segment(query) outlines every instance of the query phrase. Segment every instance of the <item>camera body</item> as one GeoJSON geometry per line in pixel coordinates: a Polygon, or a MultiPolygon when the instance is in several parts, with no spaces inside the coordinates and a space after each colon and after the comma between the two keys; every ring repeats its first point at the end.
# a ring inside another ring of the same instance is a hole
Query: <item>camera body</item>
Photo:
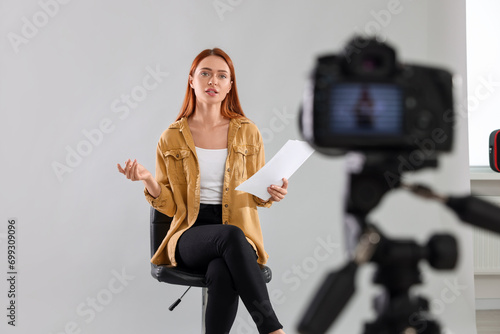
{"type": "Polygon", "coordinates": [[[438,152],[450,151],[452,146],[454,117],[452,76],[447,70],[413,65],[404,65],[397,62],[395,50],[388,45],[375,40],[356,37],[348,44],[343,54],[321,56],[318,60],[305,92],[302,106],[300,122],[303,136],[316,150],[329,155],[343,154],[347,151],[408,153],[425,148],[426,158],[434,159],[438,152]]]}

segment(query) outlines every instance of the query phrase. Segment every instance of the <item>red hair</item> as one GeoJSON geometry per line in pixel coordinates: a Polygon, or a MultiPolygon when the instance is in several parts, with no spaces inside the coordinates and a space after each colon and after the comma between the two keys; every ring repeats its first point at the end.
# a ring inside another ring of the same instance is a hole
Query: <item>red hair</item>
{"type": "MultiPolygon", "coordinates": [[[[214,55],[223,58],[229,67],[232,84],[231,89],[226,96],[221,105],[221,113],[224,117],[231,118],[237,118],[245,116],[240,103],[237,91],[237,88],[233,63],[230,57],[222,50],[218,48],[206,49],[197,55],[192,64],[189,74],[194,77],[195,71],[201,61],[207,57],[214,55]]],[[[186,93],[180,112],[177,117],[176,121],[184,117],[188,117],[194,113],[196,105],[196,96],[188,81],[186,93]]]]}

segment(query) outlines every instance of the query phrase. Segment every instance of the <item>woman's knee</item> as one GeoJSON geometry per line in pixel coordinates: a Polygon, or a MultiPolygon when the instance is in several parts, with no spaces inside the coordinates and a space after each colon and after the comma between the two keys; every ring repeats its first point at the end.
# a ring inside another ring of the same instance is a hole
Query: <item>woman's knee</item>
{"type": "Polygon", "coordinates": [[[209,263],[206,274],[206,282],[208,287],[221,287],[230,288],[234,291],[234,283],[232,277],[228,268],[225,262],[222,258],[216,258],[209,263]]]}
{"type": "Polygon", "coordinates": [[[231,225],[222,225],[223,228],[219,236],[219,244],[218,250],[221,256],[227,259],[225,255],[229,254],[233,256],[243,256],[240,260],[247,259],[257,259],[257,255],[255,251],[251,245],[248,241],[243,231],[239,227],[231,225]]]}
{"type": "Polygon", "coordinates": [[[236,241],[239,242],[246,241],[246,237],[244,233],[239,227],[232,225],[222,225],[222,230],[220,234],[221,237],[223,241],[228,242],[236,241]]]}

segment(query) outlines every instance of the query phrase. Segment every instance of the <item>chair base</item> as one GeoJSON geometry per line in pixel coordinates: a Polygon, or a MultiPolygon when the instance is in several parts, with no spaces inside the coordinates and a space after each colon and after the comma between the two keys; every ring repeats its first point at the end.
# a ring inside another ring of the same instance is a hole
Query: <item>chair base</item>
{"type": "Polygon", "coordinates": [[[208,299],[208,288],[204,287],[202,289],[202,315],[201,334],[205,334],[205,327],[206,315],[206,311],[208,299]]]}

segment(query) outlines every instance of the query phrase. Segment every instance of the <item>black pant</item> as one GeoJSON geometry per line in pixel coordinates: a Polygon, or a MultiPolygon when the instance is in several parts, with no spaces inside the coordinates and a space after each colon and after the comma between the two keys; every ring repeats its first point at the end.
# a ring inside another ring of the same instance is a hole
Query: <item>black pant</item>
{"type": "Polygon", "coordinates": [[[270,302],[266,285],[259,266],[256,260],[257,256],[253,248],[248,242],[242,230],[235,226],[222,224],[222,206],[201,204],[200,212],[196,223],[182,235],[178,242],[176,252],[176,258],[179,265],[193,270],[207,272],[205,277],[208,288],[208,300],[206,312],[206,334],[224,334],[229,333],[237,312],[239,295],[257,326],[259,333],[266,334],[282,328],[274,312],[270,302]]]}

